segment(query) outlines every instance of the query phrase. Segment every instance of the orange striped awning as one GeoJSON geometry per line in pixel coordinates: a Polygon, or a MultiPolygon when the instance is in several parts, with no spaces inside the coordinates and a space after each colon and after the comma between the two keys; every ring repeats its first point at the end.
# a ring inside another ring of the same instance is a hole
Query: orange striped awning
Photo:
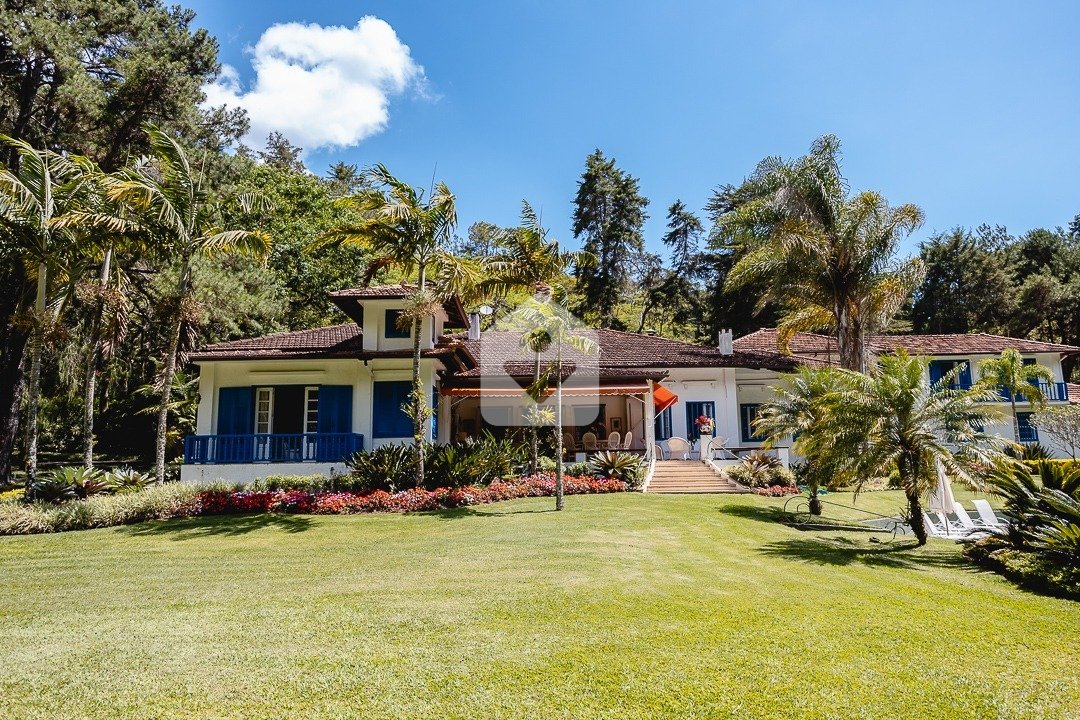
{"type": "MultiPolygon", "coordinates": [[[[562,393],[564,397],[590,397],[620,395],[640,395],[648,392],[648,384],[643,382],[639,384],[626,384],[588,388],[576,387],[564,387],[562,393]]],[[[441,394],[454,397],[524,397],[525,393],[523,389],[512,387],[445,387],[441,388],[441,394]]],[[[546,398],[555,394],[555,388],[549,388],[546,393],[546,398]]]]}

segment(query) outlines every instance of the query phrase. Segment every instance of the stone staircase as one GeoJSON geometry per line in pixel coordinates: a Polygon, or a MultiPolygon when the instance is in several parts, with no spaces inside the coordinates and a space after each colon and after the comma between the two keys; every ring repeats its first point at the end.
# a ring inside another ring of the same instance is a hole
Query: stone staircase
{"type": "Polygon", "coordinates": [[[654,474],[645,491],[651,493],[732,493],[745,492],[736,485],[704,463],[698,460],[658,460],[655,464],[654,474]]]}

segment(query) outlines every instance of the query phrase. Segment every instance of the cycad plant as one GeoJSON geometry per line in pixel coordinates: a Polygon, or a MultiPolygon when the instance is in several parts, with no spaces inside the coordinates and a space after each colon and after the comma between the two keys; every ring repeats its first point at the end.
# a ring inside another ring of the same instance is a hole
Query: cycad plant
{"type": "Polygon", "coordinates": [[[999,389],[1008,399],[1011,405],[1012,421],[1015,442],[1020,443],[1020,431],[1016,408],[1018,398],[1029,403],[1034,410],[1044,406],[1046,402],[1046,395],[1039,386],[1040,382],[1051,383],[1054,377],[1049,369],[1036,363],[1025,363],[1019,351],[1011,348],[1002,352],[1000,357],[988,359],[979,363],[980,382],[988,386],[996,396],[999,389]]]}
{"type": "Polygon", "coordinates": [[[892,208],[879,192],[862,192],[850,197],[839,164],[839,141],[832,135],[817,139],[808,155],[788,163],[774,156],[763,160],[742,186],[723,188],[711,202],[719,237],[735,246],[740,257],[726,279],[727,289],[735,291],[753,283],[762,283],[769,289],[760,299],[759,308],[772,300],[786,310],[779,327],[782,350],[795,332],[830,327],[836,334],[840,363],[843,368],[863,371],[867,368],[866,334],[885,328],[924,275],[923,263],[917,258],[897,259],[900,242],[923,223],[923,212],[911,203],[892,208]]]}

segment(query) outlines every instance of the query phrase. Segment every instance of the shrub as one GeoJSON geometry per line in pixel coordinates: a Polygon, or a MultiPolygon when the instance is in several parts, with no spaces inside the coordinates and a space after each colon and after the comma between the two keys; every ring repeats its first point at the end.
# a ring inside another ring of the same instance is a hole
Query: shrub
{"type": "Polygon", "coordinates": [[[752,492],[758,495],[773,497],[780,497],[797,494],[801,492],[797,487],[790,485],[773,485],[766,487],[756,487],[752,489],[752,492]]]}
{"type": "Polygon", "coordinates": [[[35,500],[52,503],[60,503],[75,499],[77,495],[75,488],[67,478],[54,472],[41,475],[30,487],[31,495],[35,500]]]}
{"type": "MultiPolygon", "coordinates": [[[[584,462],[578,463],[571,463],[564,466],[564,474],[570,476],[586,476],[590,474],[590,469],[588,463],[584,462]]],[[[552,471],[554,473],[554,467],[552,471]]]]}
{"type": "Polygon", "coordinates": [[[555,472],[557,467],[556,459],[550,457],[541,455],[538,459],[538,465],[537,469],[542,472],[555,472]]]}
{"type": "Polygon", "coordinates": [[[990,536],[967,545],[964,550],[964,555],[977,564],[999,573],[1021,586],[1032,590],[1070,599],[1080,600],[1080,567],[1055,563],[1034,552],[1027,552],[1008,546],[1004,546],[999,538],[990,536]]]}
{"type": "Polygon", "coordinates": [[[401,444],[387,444],[371,450],[362,450],[352,455],[345,463],[351,472],[348,479],[341,479],[342,487],[358,492],[372,492],[378,490],[393,492],[415,485],[416,475],[417,454],[412,446],[401,444]]]}
{"type": "Polygon", "coordinates": [[[727,468],[725,471],[729,478],[735,482],[750,488],[763,488],[775,486],[795,486],[795,477],[791,471],[783,467],[778,458],[756,451],[745,456],[738,465],[727,468]]]}
{"type": "Polygon", "coordinates": [[[498,439],[486,431],[482,436],[457,445],[434,446],[429,448],[425,470],[425,486],[431,489],[439,487],[462,487],[470,485],[482,485],[519,473],[528,458],[528,448],[526,444],[510,438],[498,439]]]}
{"type": "Polygon", "coordinates": [[[149,474],[136,471],[130,467],[126,467],[107,472],[106,476],[113,486],[115,492],[126,492],[137,491],[145,488],[151,484],[155,479],[149,474]]]}
{"type": "Polygon", "coordinates": [[[272,475],[257,479],[248,487],[252,490],[279,491],[299,490],[297,491],[315,492],[331,490],[334,486],[334,479],[321,474],[313,474],[311,475],[272,475]]]}
{"type": "Polygon", "coordinates": [[[158,487],[151,487],[138,492],[95,496],[55,506],[39,502],[31,503],[0,503],[0,535],[54,532],[106,527],[150,520],[193,516],[201,513],[200,496],[204,489],[197,485],[173,483],[158,487]]]}
{"type": "Polygon", "coordinates": [[[597,476],[613,478],[627,483],[630,487],[635,489],[639,487],[643,479],[644,473],[644,466],[641,458],[630,453],[613,451],[602,451],[593,456],[588,465],[592,473],[597,476]]]}

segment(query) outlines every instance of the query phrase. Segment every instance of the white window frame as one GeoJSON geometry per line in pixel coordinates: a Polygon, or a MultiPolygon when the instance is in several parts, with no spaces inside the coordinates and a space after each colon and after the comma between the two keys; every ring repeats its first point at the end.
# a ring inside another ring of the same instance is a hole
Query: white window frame
{"type": "Polygon", "coordinates": [[[317,433],[318,421],[319,386],[306,386],[304,389],[304,409],[303,426],[305,434],[312,434],[317,433]],[[314,409],[312,406],[312,401],[314,401],[314,409]]]}

